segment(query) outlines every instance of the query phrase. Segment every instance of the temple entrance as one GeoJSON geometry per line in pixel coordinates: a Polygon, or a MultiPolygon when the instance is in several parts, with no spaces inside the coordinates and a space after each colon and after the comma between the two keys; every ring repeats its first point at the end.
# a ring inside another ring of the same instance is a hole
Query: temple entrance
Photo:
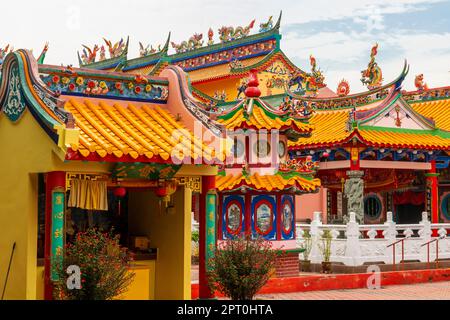
{"type": "Polygon", "coordinates": [[[416,224],[420,222],[422,218],[422,213],[425,209],[424,204],[422,204],[416,205],[408,203],[410,204],[405,204],[397,205],[396,208],[396,222],[399,224],[416,224]]]}

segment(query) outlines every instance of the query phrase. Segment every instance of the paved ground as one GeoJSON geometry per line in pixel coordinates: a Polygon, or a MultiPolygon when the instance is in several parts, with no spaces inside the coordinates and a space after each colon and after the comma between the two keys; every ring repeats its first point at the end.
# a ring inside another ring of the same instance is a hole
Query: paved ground
{"type": "Polygon", "coordinates": [[[279,294],[275,294],[259,295],[258,298],[272,300],[450,300],[450,282],[437,282],[435,283],[429,283],[409,285],[399,285],[383,287],[377,290],[365,289],[339,290],[319,291],[303,292],[279,294]]]}

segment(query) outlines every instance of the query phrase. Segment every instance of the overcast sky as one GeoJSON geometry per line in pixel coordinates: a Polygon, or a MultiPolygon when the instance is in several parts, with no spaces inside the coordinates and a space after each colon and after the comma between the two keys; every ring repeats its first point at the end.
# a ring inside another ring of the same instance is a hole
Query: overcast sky
{"type": "Polygon", "coordinates": [[[254,0],[161,0],[157,1],[131,0],[126,1],[106,0],[44,0],[34,1],[17,0],[1,2],[2,26],[0,30],[0,47],[9,43],[16,48],[28,48],[38,55],[47,40],[51,43],[45,62],[51,64],[78,64],[76,54],[82,43],[91,46],[96,43],[103,44],[102,36],[115,42],[122,37],[130,36],[130,58],[138,56],[139,41],[156,45],[164,42],[170,30],[174,43],[186,40],[194,33],[203,33],[205,37],[209,27],[213,28],[217,38],[217,29],[223,25],[235,26],[248,24],[252,19],[257,19],[253,32],[257,32],[259,23],[265,22],[271,14],[277,19],[280,10],[283,10],[281,48],[300,68],[309,70],[309,54],[316,56],[318,66],[324,71],[327,85],[334,90],[342,78],[349,80],[352,93],[363,90],[360,80],[360,71],[368,65],[371,47],[375,42],[379,43],[377,60],[386,82],[397,76],[402,68],[404,58],[411,64],[410,73],[404,84],[405,89],[414,89],[414,74],[423,73],[429,86],[433,87],[450,85],[450,0],[397,0],[381,1],[351,0],[347,1],[297,0],[260,1],[254,0]]]}

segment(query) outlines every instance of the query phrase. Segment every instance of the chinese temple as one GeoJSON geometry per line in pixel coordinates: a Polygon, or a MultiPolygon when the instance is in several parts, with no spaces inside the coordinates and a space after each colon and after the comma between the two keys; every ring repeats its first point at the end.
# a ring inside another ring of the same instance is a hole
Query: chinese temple
{"type": "Polygon", "coordinates": [[[378,44],[371,47],[369,64],[361,73],[361,82],[368,87],[366,92],[351,93],[349,82],[342,80],[335,92],[326,86],[325,77],[312,54],[309,58],[311,70],[305,71],[294,65],[281,50],[281,13],[276,21],[271,17],[258,25],[254,20],[243,27],[221,27],[216,34],[209,28],[205,38],[199,32],[180,44],[172,41],[170,32],[163,45],[140,44],[139,57],[129,58],[129,43],[134,39],[125,37],[115,43],[107,39],[91,47],[84,45],[78,54],[79,68],[44,64],[48,44],[37,59],[29,50],[0,49],[1,76],[0,85],[0,146],[3,151],[0,190],[0,253],[0,284],[5,280],[4,269],[12,252],[13,258],[6,291],[6,299],[52,299],[52,261],[79,232],[94,227],[119,233],[121,243],[136,255],[131,267],[137,277],[121,299],[191,299],[191,214],[199,221],[200,237],[199,294],[201,298],[212,298],[205,276],[209,258],[213,256],[216,244],[244,233],[267,239],[290,256],[287,265],[278,264],[276,273],[279,278],[294,275],[298,270],[295,222],[311,220],[313,211],[321,211],[326,221],[337,224],[346,222],[350,212],[355,212],[359,223],[372,224],[385,222],[387,211],[392,211],[396,223],[418,223],[423,211],[429,212],[432,223],[450,222],[450,175],[448,171],[450,142],[450,87],[428,88],[422,75],[415,76],[416,91],[403,91],[402,84],[410,79],[408,62],[400,66],[397,78],[385,81],[377,61],[378,44]]]}

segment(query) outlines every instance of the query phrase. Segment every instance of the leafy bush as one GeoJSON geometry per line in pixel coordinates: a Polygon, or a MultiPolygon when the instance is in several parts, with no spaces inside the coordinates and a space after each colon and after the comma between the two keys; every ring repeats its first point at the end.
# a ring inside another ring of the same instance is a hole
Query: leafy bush
{"type": "Polygon", "coordinates": [[[217,247],[215,257],[210,260],[210,268],[208,275],[210,288],[213,292],[217,290],[234,300],[252,300],[255,295],[267,282],[270,277],[270,273],[274,270],[276,263],[276,258],[279,253],[277,250],[273,250],[271,242],[260,238],[253,240],[248,235],[227,240],[222,245],[217,247]]]}
{"type": "Polygon", "coordinates": [[[113,236],[112,234],[102,233],[95,229],[88,229],[87,231],[78,233],[73,244],[66,245],[63,259],[60,258],[59,262],[55,267],[59,280],[55,282],[55,299],[72,300],[110,300],[124,293],[133,280],[134,274],[129,271],[128,264],[131,258],[126,249],[119,246],[119,236],[113,236]],[[69,289],[66,282],[68,275],[66,271],[69,265],[75,265],[80,267],[81,273],[81,289],[69,289]]]}

